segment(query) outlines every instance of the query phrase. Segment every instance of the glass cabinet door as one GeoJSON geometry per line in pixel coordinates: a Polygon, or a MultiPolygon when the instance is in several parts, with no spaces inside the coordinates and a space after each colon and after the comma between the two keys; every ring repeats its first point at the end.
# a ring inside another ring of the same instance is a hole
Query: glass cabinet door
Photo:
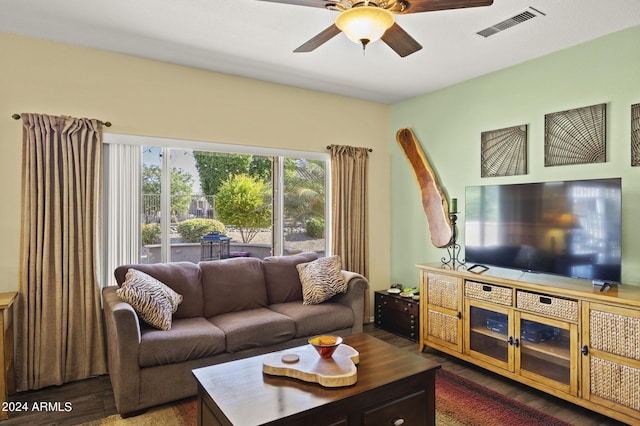
{"type": "Polygon", "coordinates": [[[467,343],[467,352],[472,353],[475,357],[506,369],[513,370],[512,365],[512,361],[513,357],[512,352],[513,344],[512,323],[510,319],[512,310],[502,309],[500,307],[486,306],[474,303],[469,303],[468,308],[469,328],[467,334],[468,338],[467,343]]]}
{"type": "Polygon", "coordinates": [[[572,347],[577,348],[577,331],[576,325],[519,313],[517,317],[516,334],[519,338],[519,348],[517,352],[516,368],[521,375],[529,377],[570,393],[577,393],[574,387],[577,382],[576,368],[572,368],[572,362],[578,355],[572,356],[572,347]]]}

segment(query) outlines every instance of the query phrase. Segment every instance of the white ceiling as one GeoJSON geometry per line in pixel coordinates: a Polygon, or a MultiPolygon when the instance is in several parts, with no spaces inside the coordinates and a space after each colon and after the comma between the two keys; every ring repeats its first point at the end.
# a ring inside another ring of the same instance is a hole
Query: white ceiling
{"type": "Polygon", "coordinates": [[[337,13],[324,9],[250,0],[0,0],[0,31],[41,38],[173,63],[389,104],[516,64],[620,30],[640,24],[640,0],[495,0],[493,6],[395,16],[396,22],[422,45],[423,49],[403,59],[382,42],[371,43],[363,56],[362,48],[340,34],[311,53],[292,53],[295,48],[332,24],[337,13]],[[532,7],[545,14],[485,39],[474,33],[524,11],[532,7]]]}

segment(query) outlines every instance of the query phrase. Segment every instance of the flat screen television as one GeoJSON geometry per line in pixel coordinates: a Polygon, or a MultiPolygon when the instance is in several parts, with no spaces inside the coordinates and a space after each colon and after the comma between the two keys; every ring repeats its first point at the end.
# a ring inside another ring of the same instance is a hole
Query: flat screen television
{"type": "Polygon", "coordinates": [[[490,265],[532,272],[554,274],[577,278],[589,279],[595,282],[619,283],[621,279],[621,178],[616,178],[570,181],[478,186],[466,187],[465,202],[465,259],[468,264],[490,265]]]}

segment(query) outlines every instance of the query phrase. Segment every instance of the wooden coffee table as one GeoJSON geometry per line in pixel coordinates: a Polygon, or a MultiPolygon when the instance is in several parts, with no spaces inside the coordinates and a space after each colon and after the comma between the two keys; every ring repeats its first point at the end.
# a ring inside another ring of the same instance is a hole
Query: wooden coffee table
{"type": "Polygon", "coordinates": [[[344,338],[344,343],[356,349],[360,354],[359,359],[357,381],[354,385],[337,388],[326,388],[319,385],[291,378],[262,374],[263,355],[192,370],[198,385],[198,425],[234,425],[238,426],[271,425],[435,425],[435,374],[440,365],[416,354],[412,354],[365,334],[357,334],[344,338]]]}

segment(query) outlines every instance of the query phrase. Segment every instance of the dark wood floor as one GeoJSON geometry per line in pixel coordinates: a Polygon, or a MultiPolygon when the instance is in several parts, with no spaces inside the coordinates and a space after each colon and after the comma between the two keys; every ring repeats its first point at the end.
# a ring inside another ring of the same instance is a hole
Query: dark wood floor
{"type": "MultiPolygon", "coordinates": [[[[75,425],[104,418],[116,413],[113,394],[108,376],[99,377],[36,391],[18,393],[10,397],[10,402],[16,407],[27,407],[26,412],[15,411],[10,414],[10,419],[0,422],[0,426],[19,425],[75,425]],[[34,405],[45,409],[41,412],[34,410],[34,405]],[[50,411],[59,407],[60,411],[50,411]]],[[[560,419],[575,425],[586,426],[618,426],[623,424],[593,412],[517,383],[452,357],[427,348],[421,356],[437,361],[446,369],[535,408],[547,412],[560,419]]],[[[418,353],[418,344],[376,328],[371,325],[365,325],[365,332],[396,346],[418,353]]]]}

